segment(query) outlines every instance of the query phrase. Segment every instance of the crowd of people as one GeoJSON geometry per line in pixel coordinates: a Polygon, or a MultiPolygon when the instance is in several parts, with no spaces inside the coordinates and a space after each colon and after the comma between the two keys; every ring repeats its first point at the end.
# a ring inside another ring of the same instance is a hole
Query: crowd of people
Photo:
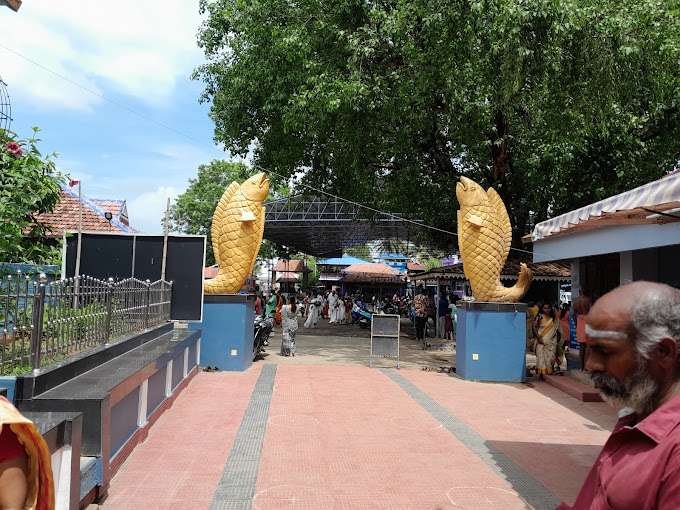
{"type": "MultiPolygon", "coordinates": [[[[255,305],[256,314],[273,318],[276,325],[281,326],[282,334],[281,356],[295,356],[295,336],[300,324],[307,329],[317,328],[321,319],[325,319],[329,325],[353,324],[358,321],[357,310],[363,310],[368,317],[372,313],[383,313],[396,314],[410,318],[415,327],[416,337],[424,348],[430,346],[430,338],[454,341],[460,296],[442,290],[437,295],[433,289],[420,286],[415,289],[415,296],[396,293],[391,296],[372,296],[368,299],[359,293],[343,293],[337,290],[298,292],[288,295],[278,290],[268,294],[257,293],[255,305]]],[[[573,304],[567,303],[556,305],[546,302],[529,302],[527,313],[527,341],[528,351],[536,354],[536,372],[540,380],[546,375],[558,373],[566,368],[566,355],[572,337],[580,344],[581,367],[585,365],[585,318],[591,306],[591,300],[585,296],[579,296],[573,304]]]]}
{"type": "Polygon", "coordinates": [[[461,298],[457,295],[452,293],[448,294],[444,291],[440,291],[439,295],[435,295],[433,291],[422,287],[418,287],[413,302],[413,311],[412,319],[415,325],[416,333],[416,338],[425,346],[429,345],[428,337],[435,336],[441,339],[450,340],[454,340],[457,321],[458,304],[461,298]],[[431,320],[433,325],[433,330],[431,335],[429,329],[431,320]]]}
{"type": "Polygon", "coordinates": [[[321,319],[327,320],[329,325],[353,324],[358,321],[359,316],[352,311],[361,310],[370,313],[387,313],[408,316],[413,304],[412,300],[397,293],[391,296],[372,296],[368,300],[360,293],[350,294],[333,289],[329,291],[318,291],[298,292],[287,294],[278,290],[265,294],[258,291],[256,295],[255,306],[256,315],[274,318],[274,324],[282,327],[282,340],[281,355],[288,356],[295,356],[295,334],[299,327],[301,319],[304,328],[309,329],[317,328],[321,319]]]}
{"type": "Polygon", "coordinates": [[[394,314],[410,318],[415,327],[417,339],[426,347],[430,344],[427,339],[434,337],[446,340],[454,340],[457,317],[457,307],[460,297],[443,291],[438,295],[431,289],[419,287],[415,290],[415,296],[396,292],[391,295],[372,295],[368,298],[358,291],[352,294],[333,289],[329,291],[300,291],[287,295],[279,290],[265,294],[258,292],[255,303],[255,314],[274,318],[274,324],[282,328],[285,346],[281,350],[282,355],[295,355],[295,334],[302,320],[302,327],[309,329],[317,328],[321,319],[325,319],[329,325],[353,324],[359,322],[362,316],[369,317],[373,313],[394,314]]]}

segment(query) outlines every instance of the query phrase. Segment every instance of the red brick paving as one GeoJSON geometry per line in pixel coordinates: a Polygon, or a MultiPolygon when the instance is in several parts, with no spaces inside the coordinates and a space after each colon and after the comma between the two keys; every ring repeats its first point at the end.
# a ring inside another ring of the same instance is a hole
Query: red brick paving
{"type": "Polygon", "coordinates": [[[616,420],[616,412],[606,404],[581,402],[545,383],[535,383],[534,388],[521,384],[483,384],[466,381],[443,374],[434,374],[415,371],[399,372],[453,414],[506,454],[532,476],[540,481],[557,496],[571,504],[616,420]]]}
{"type": "Polygon", "coordinates": [[[184,391],[178,397],[171,408],[163,414],[151,428],[146,441],[136,448],[110,483],[109,496],[102,506],[113,510],[168,509],[208,509],[221,474],[260,370],[261,365],[257,365],[244,373],[225,372],[213,373],[199,372],[184,391]]]}
{"type": "Polygon", "coordinates": [[[289,366],[279,366],[270,408],[270,420],[263,447],[253,509],[338,509],[342,508],[439,509],[467,508],[484,509],[523,509],[525,505],[507,482],[499,477],[482,461],[457,440],[400,388],[379,371],[357,366],[289,366]]]}
{"type": "MultiPolygon", "coordinates": [[[[254,509],[488,509],[522,509],[526,505],[508,483],[468,449],[381,371],[356,365],[278,365],[253,504],[254,509]]],[[[401,369],[400,373],[543,483],[559,497],[571,502],[616,417],[604,403],[582,403],[545,384],[535,386],[473,383],[431,372],[401,369]]],[[[153,427],[144,443],[135,450],[113,480],[105,508],[119,509],[160,508],[208,508],[262,364],[257,364],[246,373],[200,373],[153,427]]]]}

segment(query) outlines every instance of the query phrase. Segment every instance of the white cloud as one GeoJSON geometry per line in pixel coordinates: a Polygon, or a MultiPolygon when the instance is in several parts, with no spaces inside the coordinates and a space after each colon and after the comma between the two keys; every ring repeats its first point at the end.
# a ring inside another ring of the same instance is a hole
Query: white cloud
{"type": "Polygon", "coordinates": [[[174,200],[179,193],[177,188],[170,186],[161,186],[153,191],[143,193],[128,203],[128,210],[131,226],[137,230],[146,233],[162,233],[161,221],[164,216],[167,204],[167,198],[174,200]]]}
{"type": "MultiPolygon", "coordinates": [[[[0,43],[100,94],[105,86],[118,92],[139,98],[151,104],[160,104],[171,96],[178,80],[186,80],[193,69],[203,59],[196,45],[196,33],[200,23],[197,2],[182,0],[119,0],[114,3],[88,0],[30,0],[16,14],[4,8],[0,14],[0,31],[3,35],[0,43]]],[[[3,78],[10,84],[13,95],[27,97],[43,106],[89,111],[101,100],[18,56],[0,47],[3,78]]]]}

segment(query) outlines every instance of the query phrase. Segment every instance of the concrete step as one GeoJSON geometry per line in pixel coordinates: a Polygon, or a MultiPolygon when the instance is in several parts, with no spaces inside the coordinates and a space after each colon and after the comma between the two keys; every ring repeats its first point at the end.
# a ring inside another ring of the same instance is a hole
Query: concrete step
{"type": "Polygon", "coordinates": [[[603,401],[598,391],[594,388],[581,382],[567,375],[551,375],[545,377],[546,382],[552,386],[557,388],[575,398],[584,402],[601,402],[603,401]]]}

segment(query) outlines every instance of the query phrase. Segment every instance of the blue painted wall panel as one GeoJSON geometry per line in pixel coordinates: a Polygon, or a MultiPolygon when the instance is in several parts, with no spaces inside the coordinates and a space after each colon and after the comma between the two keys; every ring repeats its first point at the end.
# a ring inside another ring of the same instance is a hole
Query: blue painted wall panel
{"type": "Polygon", "coordinates": [[[188,364],[189,372],[196,364],[196,342],[195,342],[190,345],[189,350],[189,357],[188,364]]]}
{"type": "Polygon", "coordinates": [[[190,323],[190,329],[202,329],[201,342],[200,366],[214,366],[221,370],[240,371],[246,370],[252,363],[253,347],[254,297],[247,295],[237,295],[221,296],[205,296],[203,315],[203,321],[199,323],[190,323]]]}
{"type": "Polygon", "coordinates": [[[183,378],[184,351],[182,349],[181,354],[174,358],[173,362],[172,375],[172,387],[173,389],[180,383],[183,378]]]}
{"type": "Polygon", "coordinates": [[[165,391],[166,371],[164,366],[148,379],[147,408],[147,417],[160,405],[165,398],[165,391]]]}
{"type": "Polygon", "coordinates": [[[524,311],[514,311],[511,304],[507,310],[497,311],[458,308],[456,368],[457,375],[469,380],[507,382],[520,382],[524,380],[526,368],[526,315],[524,311]]]}
{"type": "Polygon", "coordinates": [[[16,377],[12,376],[0,376],[0,388],[5,388],[6,392],[6,397],[10,402],[14,402],[16,381],[16,377]]]}
{"type": "Polygon", "coordinates": [[[114,456],[137,429],[138,410],[139,400],[139,388],[135,388],[130,394],[125,397],[111,408],[111,456],[114,456]]]}

